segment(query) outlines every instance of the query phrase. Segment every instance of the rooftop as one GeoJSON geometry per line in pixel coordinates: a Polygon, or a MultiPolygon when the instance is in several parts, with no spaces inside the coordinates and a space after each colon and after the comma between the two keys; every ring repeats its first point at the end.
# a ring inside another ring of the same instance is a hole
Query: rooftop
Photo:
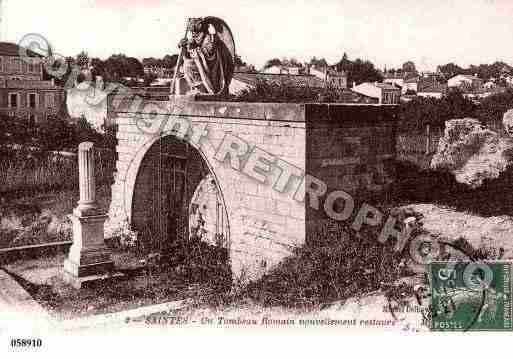
{"type": "Polygon", "coordinates": [[[454,78],[458,77],[463,78],[474,80],[480,80],[480,78],[476,76],[472,75],[463,74],[459,74],[452,77],[454,78]]]}
{"type": "Polygon", "coordinates": [[[375,83],[376,86],[383,89],[393,90],[397,90],[401,88],[393,84],[387,83],[375,83]]]}
{"type": "Polygon", "coordinates": [[[436,83],[425,83],[419,88],[418,92],[437,93],[443,93],[447,92],[448,88],[448,86],[444,84],[436,83]]]}
{"type": "Polygon", "coordinates": [[[357,87],[362,86],[360,85],[374,86],[382,89],[391,90],[398,90],[401,88],[391,83],[367,82],[364,82],[356,86],[357,87]]]}

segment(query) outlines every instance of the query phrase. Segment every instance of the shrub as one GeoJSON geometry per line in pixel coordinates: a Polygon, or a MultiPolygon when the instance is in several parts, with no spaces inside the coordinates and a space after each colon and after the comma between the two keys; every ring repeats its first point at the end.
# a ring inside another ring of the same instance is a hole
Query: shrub
{"type": "Polygon", "coordinates": [[[76,151],[79,143],[86,141],[91,141],[99,148],[115,149],[116,143],[116,132],[115,128],[110,128],[106,129],[105,133],[101,133],[94,129],[83,117],[76,120],[72,120],[66,117],[56,115],[50,116],[45,120],[33,125],[29,124],[27,120],[3,115],[5,116],[0,116],[0,151],[15,151],[29,150],[33,153],[45,153],[51,151],[76,151]]]}
{"type": "Polygon", "coordinates": [[[482,100],[480,105],[477,111],[477,116],[485,125],[491,126],[495,123],[501,123],[504,113],[508,110],[513,108],[513,89],[509,89],[502,93],[496,94],[488,97],[482,100]]]}
{"type": "Polygon", "coordinates": [[[470,100],[464,97],[462,92],[458,90],[452,90],[445,96],[440,99],[418,97],[406,103],[401,104],[399,108],[399,117],[402,129],[419,130],[425,128],[426,125],[429,124],[435,127],[444,127],[446,121],[457,118],[476,117],[477,105],[470,100]]]}
{"type": "Polygon", "coordinates": [[[235,101],[248,102],[276,102],[280,103],[287,102],[295,103],[302,102],[335,102],[339,101],[340,91],[336,88],[329,86],[326,88],[315,88],[304,86],[295,87],[285,83],[276,83],[263,80],[258,80],[255,86],[244,89],[231,99],[235,101]]]}

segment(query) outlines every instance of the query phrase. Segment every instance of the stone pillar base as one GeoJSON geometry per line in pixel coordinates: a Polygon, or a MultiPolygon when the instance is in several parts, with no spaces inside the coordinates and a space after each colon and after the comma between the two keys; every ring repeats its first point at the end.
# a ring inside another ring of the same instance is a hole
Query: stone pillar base
{"type": "Polygon", "coordinates": [[[105,246],[103,234],[104,223],[107,218],[107,215],[79,216],[74,214],[70,216],[73,226],[73,244],[70,249],[68,257],[64,263],[64,280],[76,288],[81,288],[84,283],[115,276],[114,269],[114,263],[111,258],[111,251],[105,246]]]}
{"type": "Polygon", "coordinates": [[[97,274],[91,274],[83,276],[77,276],[69,271],[66,267],[68,266],[70,262],[66,260],[64,264],[63,279],[64,281],[76,289],[80,289],[89,284],[94,283],[100,281],[123,276],[123,274],[118,272],[114,272],[113,263],[106,263],[87,266],[81,267],[86,271],[83,273],[99,273],[97,274]],[[107,271],[106,268],[111,268],[107,271]]]}
{"type": "Polygon", "coordinates": [[[68,259],[64,260],[64,270],[65,272],[74,276],[80,278],[93,275],[100,275],[109,273],[114,271],[114,263],[112,260],[103,262],[99,262],[91,264],[79,265],[73,262],[68,259]]]}

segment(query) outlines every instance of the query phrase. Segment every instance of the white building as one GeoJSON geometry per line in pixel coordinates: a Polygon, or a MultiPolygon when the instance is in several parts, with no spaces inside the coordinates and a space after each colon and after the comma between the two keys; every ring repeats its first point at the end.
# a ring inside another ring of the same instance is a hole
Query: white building
{"type": "Polygon", "coordinates": [[[482,86],[483,82],[481,79],[476,76],[460,74],[453,77],[448,80],[447,83],[448,87],[471,87],[475,88],[480,87],[482,86]]]}
{"type": "Polygon", "coordinates": [[[446,94],[448,89],[446,85],[437,83],[433,83],[425,86],[422,86],[417,93],[417,96],[429,98],[433,98],[440,99],[446,94]]]}
{"type": "Polygon", "coordinates": [[[402,88],[404,87],[404,78],[401,76],[395,76],[393,77],[389,77],[384,79],[383,82],[386,83],[390,84],[395,85],[402,88]]]}
{"type": "Polygon", "coordinates": [[[365,82],[358,85],[353,86],[352,91],[353,91],[362,95],[377,99],[379,104],[398,104],[400,100],[401,94],[401,88],[398,87],[392,84],[373,82],[365,82]]]}

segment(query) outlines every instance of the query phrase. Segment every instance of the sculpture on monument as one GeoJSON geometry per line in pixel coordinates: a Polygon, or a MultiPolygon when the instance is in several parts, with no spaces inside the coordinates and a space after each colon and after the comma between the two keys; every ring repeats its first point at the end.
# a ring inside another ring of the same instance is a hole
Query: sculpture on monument
{"type": "Polygon", "coordinates": [[[196,94],[215,95],[226,95],[234,72],[235,46],[231,30],[223,20],[216,17],[207,17],[203,18],[192,18],[188,20],[186,35],[179,43],[180,53],[173,78],[171,92],[177,95],[192,95],[196,94]]]}

